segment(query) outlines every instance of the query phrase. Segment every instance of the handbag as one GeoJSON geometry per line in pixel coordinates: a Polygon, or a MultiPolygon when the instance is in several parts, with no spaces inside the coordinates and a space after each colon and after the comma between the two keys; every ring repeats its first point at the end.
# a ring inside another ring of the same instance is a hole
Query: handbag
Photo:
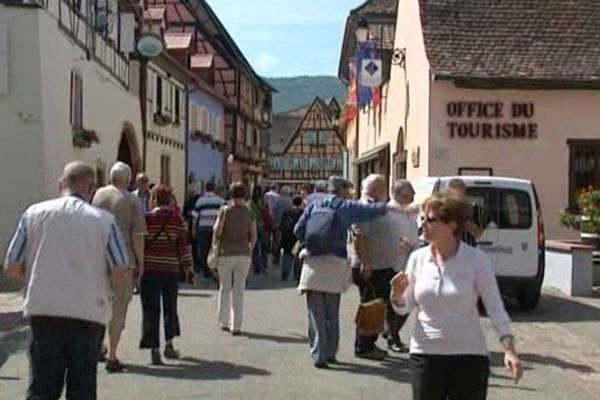
{"type": "MultiPolygon", "coordinates": [[[[207,264],[210,269],[216,271],[219,265],[219,259],[221,248],[220,243],[222,235],[217,235],[215,231],[210,251],[207,258],[207,264]]],[[[223,220],[220,225],[224,228],[226,220],[227,212],[228,208],[225,206],[223,213],[223,220]]]]}
{"type": "MultiPolygon", "coordinates": [[[[386,303],[382,298],[377,298],[373,300],[359,304],[355,319],[358,333],[363,336],[374,336],[385,331],[386,303]]],[[[368,283],[368,287],[373,295],[375,297],[375,292],[371,283],[368,283]]]]}

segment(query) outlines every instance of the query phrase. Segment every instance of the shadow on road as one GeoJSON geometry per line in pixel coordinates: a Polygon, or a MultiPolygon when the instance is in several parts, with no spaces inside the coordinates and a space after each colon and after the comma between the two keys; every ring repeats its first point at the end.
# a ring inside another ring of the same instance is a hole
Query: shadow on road
{"type": "Polygon", "coordinates": [[[260,333],[247,332],[243,332],[239,335],[250,339],[259,340],[263,340],[272,341],[278,343],[308,343],[308,338],[303,335],[297,335],[296,333],[294,337],[290,336],[281,336],[264,334],[260,333]]]}
{"type": "Polygon", "coordinates": [[[184,380],[229,380],[240,379],[247,375],[262,376],[267,376],[272,374],[268,371],[263,369],[220,361],[212,361],[202,360],[191,357],[185,357],[181,359],[179,364],[172,364],[161,366],[151,366],[129,365],[127,367],[126,373],[156,377],[160,378],[184,380]]]}
{"type": "Polygon", "coordinates": [[[508,299],[505,303],[512,320],[515,322],[571,322],[600,321],[600,309],[568,298],[549,294],[544,294],[537,308],[531,311],[523,311],[518,308],[515,303],[508,299]]]}
{"type": "MultiPolygon", "coordinates": [[[[537,364],[548,365],[564,369],[571,370],[582,373],[592,373],[596,372],[595,369],[587,365],[582,364],[578,364],[563,360],[559,358],[551,356],[545,356],[529,353],[519,353],[519,358],[525,363],[525,370],[534,369],[526,364],[537,364]]],[[[504,367],[504,353],[496,352],[492,352],[490,355],[490,363],[492,367],[504,367]]]]}
{"type": "Polygon", "coordinates": [[[411,374],[408,359],[398,358],[394,358],[392,359],[386,359],[376,366],[377,365],[360,364],[343,362],[339,362],[339,364],[332,366],[332,371],[344,371],[352,374],[380,376],[393,381],[403,383],[411,383],[411,374]]]}
{"type": "Polygon", "coordinates": [[[10,356],[18,351],[25,350],[27,347],[29,336],[29,327],[27,326],[10,332],[0,336],[0,369],[2,368],[10,356]]]}
{"type": "Polygon", "coordinates": [[[16,377],[4,376],[0,376],[0,381],[18,381],[22,379],[18,377],[16,377]]]}
{"type": "Polygon", "coordinates": [[[182,291],[178,292],[178,297],[195,297],[206,298],[210,298],[214,296],[214,294],[203,293],[187,291],[185,292],[180,292],[182,291]]]}

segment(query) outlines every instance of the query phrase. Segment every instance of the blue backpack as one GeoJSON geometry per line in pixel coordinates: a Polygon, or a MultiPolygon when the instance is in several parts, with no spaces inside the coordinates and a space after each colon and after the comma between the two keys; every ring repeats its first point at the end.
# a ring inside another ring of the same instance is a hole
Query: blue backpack
{"type": "Polygon", "coordinates": [[[337,209],[342,206],[344,200],[334,199],[339,201],[333,201],[326,199],[312,209],[306,223],[305,244],[307,250],[313,255],[324,255],[332,253],[330,232],[334,226],[336,213],[337,209]]]}

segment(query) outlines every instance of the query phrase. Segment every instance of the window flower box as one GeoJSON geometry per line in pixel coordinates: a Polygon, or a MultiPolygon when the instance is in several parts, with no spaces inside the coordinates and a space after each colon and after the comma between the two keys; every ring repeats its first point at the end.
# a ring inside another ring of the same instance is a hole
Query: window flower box
{"type": "Polygon", "coordinates": [[[91,130],[84,129],[84,128],[79,127],[77,128],[73,128],[72,134],[72,138],[73,146],[81,148],[90,148],[94,142],[97,144],[101,142],[100,141],[95,131],[91,130]]]}
{"type": "Polygon", "coordinates": [[[172,119],[170,115],[161,113],[159,112],[155,112],[153,117],[153,121],[155,125],[161,126],[165,126],[171,123],[172,119]]]}

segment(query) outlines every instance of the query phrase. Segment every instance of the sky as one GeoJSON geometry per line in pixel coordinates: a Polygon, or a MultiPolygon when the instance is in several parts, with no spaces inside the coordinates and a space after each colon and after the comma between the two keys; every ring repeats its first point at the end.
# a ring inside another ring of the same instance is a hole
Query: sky
{"type": "Polygon", "coordinates": [[[285,77],[303,75],[337,75],[339,59],[343,37],[345,22],[350,10],[362,4],[366,0],[208,0],[208,2],[248,60],[259,74],[266,77],[285,77]]]}

